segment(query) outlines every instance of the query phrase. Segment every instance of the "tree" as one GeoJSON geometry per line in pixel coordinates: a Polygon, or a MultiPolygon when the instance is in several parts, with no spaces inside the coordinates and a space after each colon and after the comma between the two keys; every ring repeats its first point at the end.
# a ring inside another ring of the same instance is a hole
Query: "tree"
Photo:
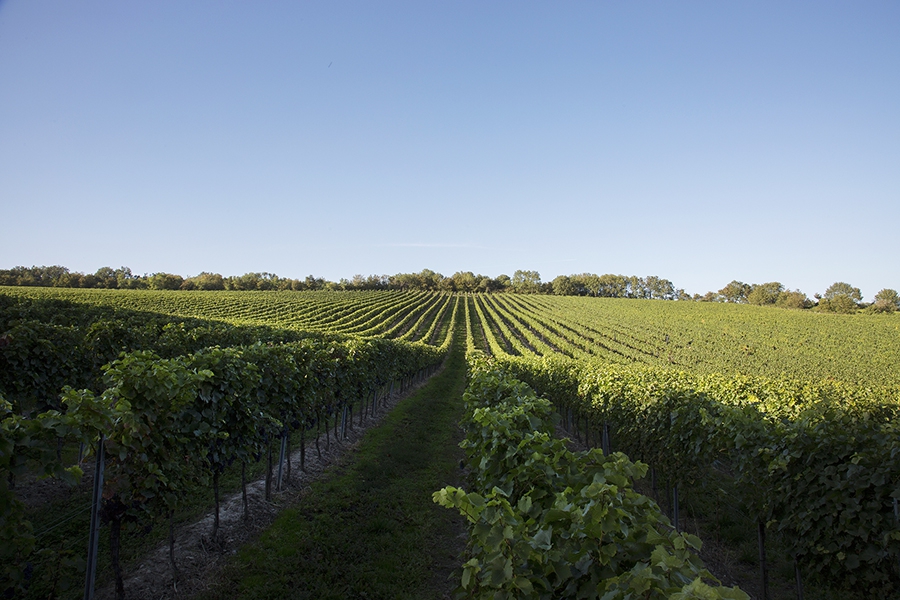
{"type": "Polygon", "coordinates": [[[770,282],[768,283],[751,285],[750,291],[747,295],[747,302],[754,305],[767,305],[776,304],[780,295],[784,290],[784,286],[779,282],[770,282]]]}
{"type": "Polygon", "coordinates": [[[502,291],[507,287],[509,280],[508,276],[503,275],[495,279],[487,276],[477,275],[478,281],[477,287],[478,291],[489,293],[494,292],[502,291]],[[502,281],[500,277],[506,278],[502,281]]]}
{"type": "Polygon", "coordinates": [[[649,276],[645,279],[645,283],[650,299],[661,299],[670,300],[675,298],[675,290],[674,285],[671,281],[655,276],[649,276]]]}
{"type": "Polygon", "coordinates": [[[94,275],[97,282],[95,287],[114,289],[118,287],[118,279],[116,271],[109,267],[100,267],[94,275]]]}
{"type": "Polygon", "coordinates": [[[515,270],[512,280],[512,291],[519,293],[537,293],[540,291],[541,281],[540,275],[537,271],[515,270]]]}
{"type": "Polygon", "coordinates": [[[148,278],[148,284],[150,289],[159,290],[179,290],[184,281],[181,276],[167,273],[159,272],[161,273],[155,273],[148,278]]]}
{"type": "Polygon", "coordinates": [[[629,298],[645,299],[650,297],[650,293],[647,287],[644,279],[636,276],[631,276],[626,278],[627,284],[627,291],[626,296],[629,298]]]}
{"type": "Polygon", "coordinates": [[[451,279],[455,287],[455,291],[468,292],[475,292],[478,286],[478,281],[475,275],[470,271],[465,272],[459,271],[452,275],[451,279]]]}
{"type": "Polygon", "coordinates": [[[142,278],[133,275],[132,270],[128,267],[123,266],[115,270],[115,273],[118,289],[138,289],[147,288],[142,278]]]}
{"type": "Polygon", "coordinates": [[[430,291],[435,291],[439,289],[439,284],[445,278],[442,274],[432,271],[429,269],[423,269],[418,275],[421,287],[420,289],[424,289],[430,291]]]}
{"type": "Polygon", "coordinates": [[[748,294],[751,290],[751,286],[745,283],[735,280],[733,280],[718,292],[724,301],[732,303],[746,303],[748,294]]]}
{"type": "Polygon", "coordinates": [[[813,304],[806,295],[798,290],[793,291],[784,291],[780,292],[776,301],[776,306],[784,308],[799,309],[809,308],[813,304]]]}
{"type": "Polygon", "coordinates": [[[449,292],[462,291],[457,287],[456,282],[452,277],[448,277],[441,280],[438,284],[438,290],[442,292],[449,292]]]}
{"type": "Polygon", "coordinates": [[[839,296],[847,296],[856,303],[860,302],[863,299],[859,288],[856,288],[845,282],[836,282],[829,287],[825,292],[823,296],[825,300],[832,300],[839,296]]]}
{"type": "Polygon", "coordinates": [[[896,290],[886,288],[881,290],[876,294],[872,309],[876,312],[893,312],[900,309],[900,295],[896,290]]]}
{"type": "Polygon", "coordinates": [[[822,311],[848,314],[854,312],[858,307],[858,303],[863,299],[860,290],[845,282],[836,282],[827,289],[819,302],[818,309],[822,311]]]}
{"type": "Polygon", "coordinates": [[[559,275],[551,282],[554,295],[575,295],[575,291],[576,287],[574,281],[569,276],[559,275]]]}
{"type": "MultiPolygon", "coordinates": [[[[181,289],[194,290],[222,290],[226,289],[224,278],[219,274],[206,272],[202,272],[198,275],[184,280],[181,289]]],[[[235,289],[256,289],[248,287],[249,288],[232,288],[235,289]]],[[[229,277],[229,280],[238,279],[229,277]]],[[[246,275],[242,277],[248,277],[246,275]]]]}
{"type": "Polygon", "coordinates": [[[324,288],[326,282],[325,282],[324,278],[317,278],[312,275],[308,275],[304,281],[304,285],[306,289],[311,290],[320,290],[324,288]]]}
{"type": "Polygon", "coordinates": [[[600,276],[590,273],[584,273],[573,277],[577,281],[578,289],[576,293],[583,295],[597,296],[600,289],[600,276]]]}
{"type": "Polygon", "coordinates": [[[628,278],[622,275],[604,274],[598,278],[598,285],[596,289],[596,295],[603,297],[623,298],[627,296],[629,282],[628,278]]]}

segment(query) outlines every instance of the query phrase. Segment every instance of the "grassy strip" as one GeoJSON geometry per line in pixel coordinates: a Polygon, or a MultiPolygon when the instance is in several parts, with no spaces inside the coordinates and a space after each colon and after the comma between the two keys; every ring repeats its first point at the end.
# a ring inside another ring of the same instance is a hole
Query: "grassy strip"
{"type": "Polygon", "coordinates": [[[297,507],[286,510],[259,540],[243,548],[225,569],[215,590],[201,597],[210,600],[220,598],[442,598],[457,585],[457,579],[448,580],[457,567],[464,542],[459,536],[464,530],[460,517],[433,504],[431,496],[434,491],[461,478],[458,464],[462,454],[457,445],[462,436],[457,424],[461,414],[461,397],[465,384],[465,361],[460,341],[465,337],[464,323],[458,322],[454,344],[445,369],[417,392],[397,405],[381,426],[368,432],[357,451],[347,456],[325,479],[315,482],[297,507]]]}

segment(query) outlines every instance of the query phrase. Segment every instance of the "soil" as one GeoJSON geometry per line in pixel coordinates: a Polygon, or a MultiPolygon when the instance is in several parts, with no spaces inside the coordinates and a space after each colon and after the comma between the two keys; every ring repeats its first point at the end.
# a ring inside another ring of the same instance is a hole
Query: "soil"
{"type": "Polygon", "coordinates": [[[93,457],[87,457],[80,465],[84,475],[74,488],[59,478],[53,477],[44,478],[32,475],[28,475],[15,481],[15,494],[17,499],[21,500],[28,509],[35,509],[47,504],[64,499],[72,495],[73,491],[92,488],[93,476],[95,468],[93,457]]]}

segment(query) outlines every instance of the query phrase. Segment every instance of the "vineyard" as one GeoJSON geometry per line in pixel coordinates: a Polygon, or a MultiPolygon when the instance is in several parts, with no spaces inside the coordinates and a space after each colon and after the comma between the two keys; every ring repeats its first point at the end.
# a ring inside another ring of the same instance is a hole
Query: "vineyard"
{"type": "Polygon", "coordinates": [[[467,439],[477,490],[444,489],[436,499],[467,514],[473,523],[470,559],[463,572],[463,587],[473,597],[575,597],[588,584],[614,598],[652,588],[651,597],[744,597],[740,591],[708,586],[709,575],[691,554],[700,541],[678,534],[678,489],[705,489],[727,479],[736,491],[733,498],[760,531],[779,538],[796,564],[797,577],[846,591],[863,588],[890,595],[898,591],[900,466],[900,322],[892,315],[829,315],[753,306],[506,294],[444,294],[432,292],[183,292],[3,287],[0,291],[0,385],[3,437],[0,449],[0,575],[7,593],[37,597],[68,595],[96,557],[67,540],[60,524],[32,524],[39,510],[19,498],[39,474],[77,483],[88,461],[105,460],[101,502],[77,518],[93,533],[102,521],[109,530],[108,558],[101,559],[123,595],[118,553],[121,537],[158,521],[171,523],[198,489],[210,489],[217,508],[220,480],[260,465],[275,480],[287,448],[341,435],[409,383],[432,374],[453,344],[464,344],[483,399],[469,392],[467,439]],[[675,501],[672,522],[627,483],[649,473],[675,501]],[[551,440],[554,418],[596,450],[576,456],[551,440]],[[630,533],[597,512],[595,526],[570,514],[580,506],[612,506],[631,523],[630,533]],[[622,533],[601,561],[585,543],[601,531],[622,533]],[[644,573],[636,566],[651,555],[672,568],[644,573]],[[518,545],[507,553],[495,544],[511,530],[518,545]],[[563,516],[554,490],[574,490],[563,516]],[[509,477],[515,472],[531,483],[532,493],[509,477]],[[482,429],[487,421],[507,423],[501,431],[482,429]],[[524,462],[501,449],[518,447],[524,462]],[[524,382],[547,401],[539,400],[517,382],[524,382]],[[550,479],[536,488],[538,473],[550,479]]]}
{"type": "Polygon", "coordinates": [[[756,306],[713,303],[647,301],[640,302],[618,299],[502,294],[469,296],[467,306],[471,323],[472,347],[497,356],[560,356],[619,364],[644,364],[694,372],[757,375],[812,380],[830,380],[872,386],[900,384],[900,322],[888,315],[872,318],[782,310],[756,306]]]}

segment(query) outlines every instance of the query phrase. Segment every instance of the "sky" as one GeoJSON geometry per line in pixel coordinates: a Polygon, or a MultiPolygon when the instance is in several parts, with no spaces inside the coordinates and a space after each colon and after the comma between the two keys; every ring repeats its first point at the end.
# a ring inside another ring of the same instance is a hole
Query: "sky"
{"type": "Polygon", "coordinates": [[[693,294],[716,290],[735,279],[749,283],[777,281],[811,295],[840,280],[858,287],[869,302],[880,288],[900,289],[900,34],[900,4],[895,1],[839,2],[532,2],[528,1],[306,2],[0,0],[0,268],[59,264],[80,272],[127,265],[134,273],[271,272],[284,277],[340,277],[433,270],[448,275],[461,270],[494,276],[535,269],[544,279],[585,272],[664,277],[693,294]]]}

